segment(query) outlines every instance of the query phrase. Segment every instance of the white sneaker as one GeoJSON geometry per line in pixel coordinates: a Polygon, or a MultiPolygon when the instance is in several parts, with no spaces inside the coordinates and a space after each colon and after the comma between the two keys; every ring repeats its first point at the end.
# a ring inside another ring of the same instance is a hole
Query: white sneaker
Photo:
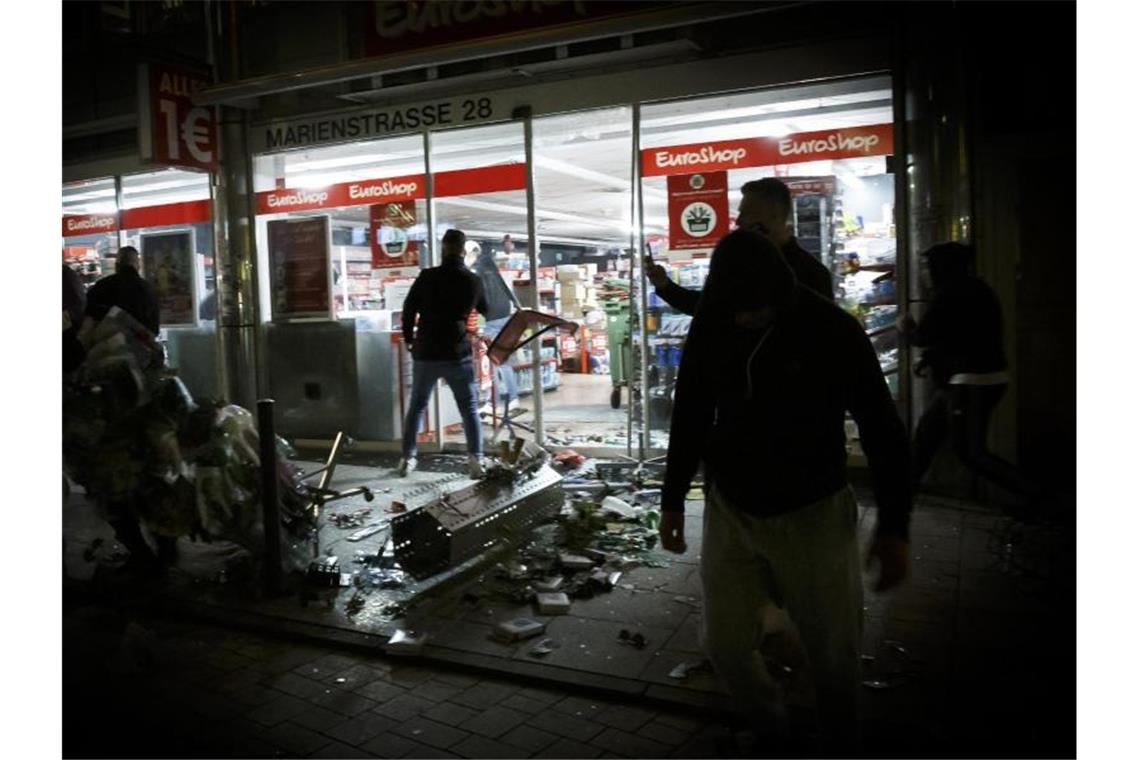
{"type": "Polygon", "coordinates": [[[473,454],[469,454],[467,462],[468,476],[474,479],[481,479],[485,474],[481,456],[473,454]]]}
{"type": "Polygon", "coordinates": [[[396,469],[397,475],[401,477],[406,477],[411,472],[415,470],[417,466],[417,459],[413,457],[409,458],[402,458],[400,459],[396,469]]]}

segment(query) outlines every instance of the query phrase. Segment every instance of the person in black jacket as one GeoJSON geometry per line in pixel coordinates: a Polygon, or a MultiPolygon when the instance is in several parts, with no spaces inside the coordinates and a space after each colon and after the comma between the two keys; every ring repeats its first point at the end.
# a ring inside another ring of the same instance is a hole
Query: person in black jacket
{"type": "MultiPolygon", "coordinates": [[[[834,302],[834,286],[831,275],[827,268],[799,245],[789,228],[792,205],[791,195],[787,185],[775,178],[767,178],[746,183],[742,187],[742,197],[737,216],[737,228],[752,229],[766,235],[780,250],[799,282],[829,301],[834,302]]],[[[700,291],[685,288],[671,281],[664,268],[646,259],[646,274],[659,297],[675,309],[689,315],[695,314],[700,291]]]]}
{"type": "Polygon", "coordinates": [[[68,374],[80,366],[85,358],[85,351],[77,338],[84,314],[86,297],[82,280],[76,271],[64,263],[63,268],[63,373],[68,374]]]}
{"type": "Polygon", "coordinates": [[[404,424],[402,457],[396,469],[402,477],[416,467],[417,436],[422,415],[426,409],[436,382],[441,379],[449,385],[460,413],[468,449],[468,472],[473,477],[482,477],[482,430],[478,415],[478,391],[467,324],[468,317],[473,309],[486,316],[487,304],[480,279],[465,266],[463,260],[466,237],[459,229],[449,229],[443,237],[441,265],[421,272],[407,294],[402,311],[402,328],[405,342],[414,359],[411,397],[404,424]]]}
{"type": "Polygon", "coordinates": [[[139,252],[132,246],[123,246],[117,253],[115,273],[99,280],[87,292],[86,315],[97,321],[101,320],[111,308],[116,306],[129,314],[156,336],[160,330],[160,311],[156,292],[152,284],[139,274],[139,252]]]}
{"type": "MultiPolygon", "coordinates": [[[[477,247],[477,254],[472,270],[480,279],[487,304],[486,321],[482,334],[489,340],[493,340],[503,328],[515,309],[521,308],[511,288],[504,279],[490,250],[484,250],[473,243],[468,243],[477,247]]],[[[513,367],[508,362],[495,366],[496,389],[499,399],[503,401],[502,417],[509,422],[509,407],[512,400],[518,397],[516,376],[513,367]]],[[[504,253],[509,256],[513,249],[513,242],[510,235],[505,235],[502,244],[504,253]]]]}
{"type": "Polygon", "coordinates": [[[795,623],[812,667],[821,724],[842,755],[857,745],[862,583],[856,536],[857,508],[847,480],[845,414],[853,414],[870,467],[878,515],[876,534],[867,559],[880,562],[877,591],[892,588],[906,578],[910,501],[907,438],[871,343],[857,321],[798,282],[782,255],[766,237],[750,230],[736,230],[717,245],[680,365],[662,498],[661,542],[667,551],[685,552],[685,497],[699,464],[704,463],[707,495],[700,563],[704,596],[705,644],[709,657],[730,688],[736,707],[765,734],[786,725],[787,714],[776,686],[756,653],[768,607],[782,606],[795,623]]]}
{"type": "Polygon", "coordinates": [[[973,272],[974,256],[972,247],[952,242],[934,246],[923,254],[934,295],[919,324],[908,318],[900,323],[900,333],[906,343],[925,349],[916,371],[930,371],[936,388],[935,396],[917,424],[914,441],[913,484],[916,489],[948,434],[956,455],[970,468],[1017,495],[1031,499],[1039,495],[1039,489],[1013,465],[989,451],[987,438],[990,416],[1008,387],[1009,375],[1002,337],[1002,310],[995,292],[973,272]]]}

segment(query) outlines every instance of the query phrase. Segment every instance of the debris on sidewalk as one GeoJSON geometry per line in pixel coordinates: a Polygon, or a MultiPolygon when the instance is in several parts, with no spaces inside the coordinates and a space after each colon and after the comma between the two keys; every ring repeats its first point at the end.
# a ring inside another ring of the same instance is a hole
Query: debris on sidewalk
{"type": "Polygon", "coordinates": [[[341,529],[356,528],[363,526],[367,517],[371,515],[372,510],[369,508],[361,508],[347,512],[333,513],[328,515],[328,521],[334,526],[341,529]]]}
{"type": "Polygon", "coordinates": [[[560,648],[560,644],[550,638],[546,638],[536,644],[528,653],[529,656],[539,658],[543,657],[560,648]]]}
{"type": "Polygon", "coordinates": [[[535,637],[542,634],[545,630],[545,624],[530,618],[516,618],[501,623],[495,628],[492,635],[498,640],[504,643],[512,643],[535,637]]]}
{"type": "Polygon", "coordinates": [[[429,634],[412,630],[396,629],[384,647],[386,653],[395,656],[413,656],[421,654],[429,638],[429,634]]]}
{"type": "Polygon", "coordinates": [[[713,669],[710,661],[705,659],[697,661],[683,662],[674,667],[669,673],[669,677],[678,680],[686,680],[690,675],[709,674],[713,673],[713,669]]]}
{"type": "Polygon", "coordinates": [[[569,613],[571,606],[570,598],[564,593],[556,592],[554,593],[540,593],[536,595],[536,603],[539,614],[550,615],[560,615],[569,613]]]}
{"type": "Polygon", "coordinates": [[[620,643],[632,646],[636,649],[640,650],[645,648],[648,644],[648,640],[642,633],[633,633],[624,629],[619,632],[618,639],[620,643]]]}

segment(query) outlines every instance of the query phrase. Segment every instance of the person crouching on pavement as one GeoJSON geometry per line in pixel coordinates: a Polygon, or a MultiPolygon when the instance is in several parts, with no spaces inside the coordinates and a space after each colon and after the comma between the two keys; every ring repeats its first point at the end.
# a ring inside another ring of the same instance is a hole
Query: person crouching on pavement
{"type": "Polygon", "coordinates": [[[878,592],[897,586],[907,575],[909,514],[908,441],[872,345],[857,320],[798,282],[785,260],[767,237],[750,230],[735,230],[717,244],[680,364],[663,492],[660,536],[665,550],[685,552],[684,499],[699,465],[703,463],[706,486],[701,572],[704,595],[704,641],[710,660],[729,688],[735,706],[770,751],[789,738],[790,725],[809,734],[816,725],[825,750],[848,756],[858,752],[862,590],[861,566],[856,537],[858,509],[846,475],[845,413],[853,414],[870,467],[878,513],[877,530],[867,559],[879,562],[878,592]],[[758,649],[772,605],[782,607],[795,624],[809,661],[817,700],[816,714],[804,725],[798,712],[791,715],[758,649]]]}

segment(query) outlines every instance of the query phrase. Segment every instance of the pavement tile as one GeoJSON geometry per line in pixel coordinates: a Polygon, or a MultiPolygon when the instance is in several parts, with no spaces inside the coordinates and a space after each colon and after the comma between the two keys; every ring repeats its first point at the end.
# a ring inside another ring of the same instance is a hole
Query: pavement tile
{"type": "Polygon", "coordinates": [[[448,702],[442,702],[424,711],[422,715],[432,720],[449,725],[458,725],[479,714],[478,710],[448,702]]]}
{"type": "Polygon", "coordinates": [[[603,726],[592,721],[578,718],[568,714],[548,711],[532,717],[525,724],[535,728],[552,733],[565,738],[580,740],[589,740],[601,732],[603,726]]]}
{"type": "Polygon", "coordinates": [[[455,758],[459,756],[447,751],[413,742],[416,746],[402,756],[404,758],[423,758],[427,760],[437,760],[441,758],[455,758]]]}
{"type": "Polygon", "coordinates": [[[605,701],[572,695],[553,705],[553,710],[589,720],[596,719],[600,714],[613,705],[605,701]]]}
{"type": "Polygon", "coordinates": [[[328,676],[333,676],[361,664],[359,659],[340,654],[333,653],[325,655],[302,665],[294,670],[299,674],[315,680],[325,680],[328,676]]]}
{"type": "Polygon", "coordinates": [[[634,732],[654,718],[655,712],[646,709],[624,705],[612,705],[599,712],[596,717],[597,721],[611,727],[619,728],[626,731],[634,732]]]}
{"type": "Polygon", "coordinates": [[[334,688],[308,700],[313,703],[327,709],[348,717],[352,717],[371,710],[379,704],[374,700],[356,693],[334,688]]]}
{"type": "Polygon", "coordinates": [[[257,663],[256,668],[268,674],[278,674],[293,670],[321,657],[324,651],[314,647],[304,646],[293,646],[278,654],[257,663]]]}
{"type": "MultiPolygon", "coordinates": [[[[575,758],[590,759],[599,757],[603,753],[601,749],[568,738],[564,738],[559,740],[533,755],[537,758],[553,758],[564,760],[568,758],[575,758]]],[[[715,757],[714,754],[707,757],[715,757]]]]}
{"type": "Polygon", "coordinates": [[[310,699],[324,693],[327,687],[323,684],[292,672],[290,672],[264,679],[264,685],[303,699],[310,699]]]}
{"type": "Polygon", "coordinates": [[[466,706],[478,709],[485,709],[490,705],[496,705],[513,694],[519,692],[519,687],[502,682],[484,681],[472,686],[450,699],[450,701],[466,706]]]}
{"type": "Polygon", "coordinates": [[[436,704],[428,700],[404,694],[382,703],[375,707],[373,711],[382,716],[397,721],[406,721],[422,713],[436,704]]]}
{"type": "Polygon", "coordinates": [[[543,711],[549,707],[549,704],[523,696],[520,694],[515,694],[502,701],[501,706],[533,715],[543,711]]]}
{"type": "Polygon", "coordinates": [[[671,752],[668,756],[672,758],[684,758],[688,759],[707,758],[716,758],[721,756],[721,750],[716,738],[706,734],[698,734],[671,752]]]}
{"type": "Polygon", "coordinates": [[[322,729],[323,733],[341,742],[355,746],[360,746],[395,726],[397,722],[374,713],[368,713],[350,719],[339,723],[327,729],[322,729]]]}
{"type": "Polygon", "coordinates": [[[246,668],[256,663],[255,660],[229,650],[220,648],[203,656],[199,661],[225,672],[230,672],[246,668]]]}
{"type": "Polygon", "coordinates": [[[210,719],[224,719],[240,714],[246,709],[244,705],[223,695],[206,691],[199,687],[188,687],[180,691],[178,701],[187,705],[197,714],[210,719]]]}
{"type": "Polygon", "coordinates": [[[386,732],[364,743],[360,748],[374,757],[383,758],[401,758],[406,752],[414,751],[419,744],[403,737],[390,732],[386,732]]]}
{"type": "MultiPolygon", "coordinates": [[[[561,647],[542,658],[545,665],[566,668],[570,673],[595,674],[636,679],[654,658],[655,654],[675,632],[674,628],[631,627],[626,623],[588,619],[568,615],[556,617],[547,627],[546,635],[561,643],[561,647]],[[649,644],[640,650],[621,643],[619,637],[621,630],[630,630],[643,635],[649,644]]],[[[515,659],[533,662],[525,653],[520,653],[515,659]]]]}
{"type": "Polygon", "coordinates": [[[455,673],[443,673],[435,676],[434,680],[463,688],[469,687],[479,683],[479,679],[465,674],[455,673]]]}
{"type": "Polygon", "coordinates": [[[633,734],[614,728],[608,728],[599,735],[593,738],[590,743],[602,749],[623,756],[637,758],[658,758],[663,757],[675,748],[653,740],[633,734]]]}
{"type": "Polygon", "coordinates": [[[338,685],[348,689],[355,689],[382,679],[386,679],[390,671],[376,667],[372,665],[358,664],[342,671],[330,673],[320,680],[324,683],[338,685]]]}
{"type": "Polygon", "coordinates": [[[337,725],[344,721],[344,716],[322,707],[312,706],[308,710],[293,717],[291,722],[312,730],[327,733],[327,729],[337,725]]]}
{"type": "Polygon", "coordinates": [[[445,701],[461,693],[465,688],[440,682],[436,680],[431,680],[423,683],[413,688],[409,692],[411,695],[439,702],[445,701]]]}
{"type": "Polygon", "coordinates": [[[265,704],[279,697],[281,692],[258,684],[224,693],[236,702],[249,708],[257,707],[265,704]]]}
{"type": "Polygon", "coordinates": [[[525,725],[521,725],[501,736],[499,740],[516,746],[531,753],[537,752],[558,740],[559,736],[525,725]]]}
{"type": "Polygon", "coordinates": [[[654,720],[649,722],[642,726],[636,731],[637,735],[660,743],[675,749],[688,741],[691,736],[692,732],[677,729],[654,720]]]}
{"type": "Polygon", "coordinates": [[[385,702],[407,693],[403,687],[380,679],[355,689],[355,692],[378,702],[385,702]]]}
{"type": "Polygon", "coordinates": [[[402,686],[413,687],[433,678],[435,676],[435,672],[429,669],[413,666],[400,666],[393,669],[387,676],[389,681],[402,686]]]}
{"type": "Polygon", "coordinates": [[[374,756],[371,754],[355,747],[339,742],[331,742],[308,756],[312,758],[326,758],[331,760],[365,758],[370,758],[374,756]]]}
{"type": "Polygon", "coordinates": [[[518,695],[525,698],[535,700],[547,704],[553,704],[563,699],[566,694],[554,690],[530,687],[519,690],[518,695]]]}
{"type": "Polygon", "coordinates": [[[391,732],[403,737],[441,749],[448,749],[455,744],[470,736],[470,732],[433,721],[422,716],[418,716],[409,719],[392,728],[391,732]]]}
{"type": "Polygon", "coordinates": [[[260,684],[265,677],[264,674],[252,668],[248,668],[230,673],[214,685],[214,690],[223,694],[231,694],[260,684]]]}
{"type": "Polygon", "coordinates": [[[528,718],[528,714],[496,705],[469,719],[458,727],[489,738],[498,738],[510,730],[524,723],[528,718]]]}
{"type": "Polygon", "coordinates": [[[703,724],[702,722],[678,715],[667,713],[659,713],[654,720],[658,722],[681,731],[690,732],[697,731],[703,724]]]}
{"type": "Polygon", "coordinates": [[[290,695],[282,694],[276,698],[247,712],[245,717],[267,726],[276,725],[297,715],[309,709],[310,705],[306,702],[290,695]]]}
{"type": "Polygon", "coordinates": [[[329,738],[307,728],[288,722],[276,725],[265,732],[264,739],[275,746],[294,754],[303,756],[315,751],[326,745],[330,742],[329,738]]]}
{"type": "Polygon", "coordinates": [[[455,745],[450,749],[461,757],[470,758],[504,759],[515,758],[528,758],[528,752],[524,749],[481,736],[471,736],[455,745]]]}

